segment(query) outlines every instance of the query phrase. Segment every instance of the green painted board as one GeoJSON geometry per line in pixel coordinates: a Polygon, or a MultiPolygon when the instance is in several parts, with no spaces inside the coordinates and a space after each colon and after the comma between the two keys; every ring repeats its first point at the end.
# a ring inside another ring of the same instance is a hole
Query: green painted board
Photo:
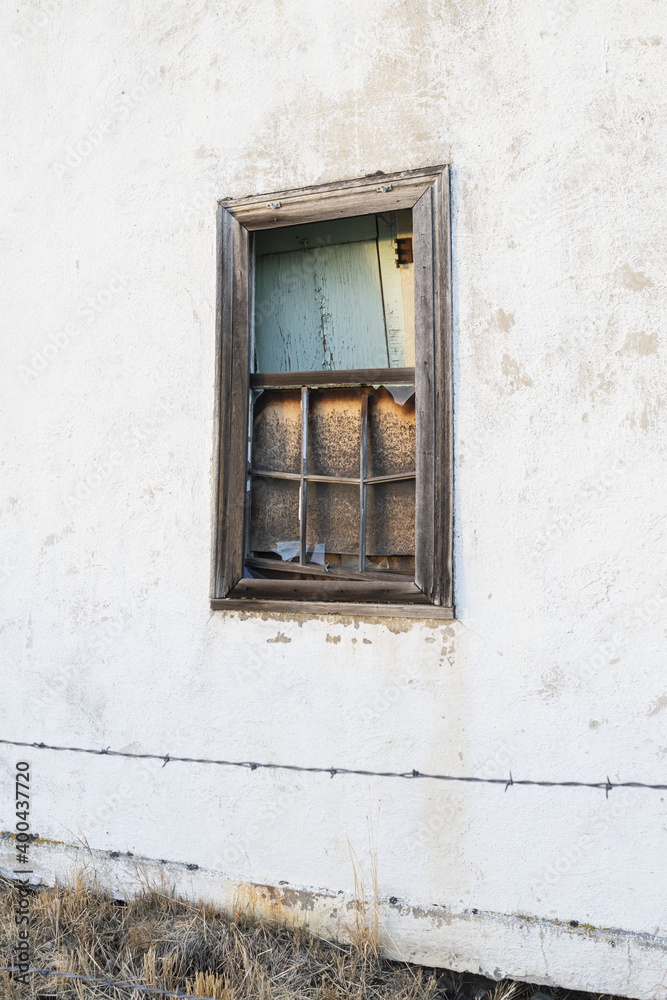
{"type": "Polygon", "coordinates": [[[381,275],[388,349],[390,367],[406,367],[406,355],[405,330],[401,286],[401,271],[396,266],[395,242],[397,234],[395,213],[377,216],[378,234],[378,256],[381,275]]]}
{"type": "Polygon", "coordinates": [[[389,365],[376,241],[375,240],[294,252],[264,255],[256,259],[255,339],[256,371],[305,371],[384,367],[389,365]]]}
{"type": "Polygon", "coordinates": [[[377,232],[375,215],[367,215],[307,224],[260,231],[255,234],[255,251],[256,257],[268,254],[301,250],[362,241],[375,240],[377,232]]]}
{"type": "Polygon", "coordinates": [[[255,318],[254,329],[255,371],[262,372],[307,371],[396,367],[414,364],[414,326],[406,315],[406,293],[412,296],[412,274],[396,266],[395,242],[397,234],[396,212],[308,224],[258,232],[255,236],[255,318]]]}

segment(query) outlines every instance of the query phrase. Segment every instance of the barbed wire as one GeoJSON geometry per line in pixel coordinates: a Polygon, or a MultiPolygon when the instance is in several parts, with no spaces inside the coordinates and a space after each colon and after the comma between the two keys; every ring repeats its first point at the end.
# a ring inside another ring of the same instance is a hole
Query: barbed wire
{"type": "Polygon", "coordinates": [[[30,969],[22,973],[20,967],[0,967],[0,972],[17,972],[23,975],[34,974],[48,976],[56,976],[91,983],[108,985],[123,989],[145,992],[151,994],[180,998],[180,1000],[212,1000],[212,998],[183,993],[179,990],[174,991],[132,983],[126,983],[106,978],[101,978],[49,969],[30,969]]]}
{"type": "Polygon", "coordinates": [[[612,782],[607,775],[606,781],[591,782],[567,780],[514,779],[511,770],[508,777],[488,778],[484,777],[438,774],[422,772],[415,769],[401,772],[339,767],[305,766],[267,762],[243,761],[177,756],[168,754],[140,753],[113,750],[109,747],[101,749],[50,745],[40,742],[17,741],[0,738],[0,744],[36,749],[89,754],[99,756],[112,756],[139,759],[151,759],[163,761],[163,767],[170,763],[191,763],[243,768],[251,770],[264,769],[327,774],[332,778],[338,775],[353,775],[384,778],[423,779],[453,782],[504,785],[505,791],[514,786],[558,787],[563,788],[572,787],[604,790],[607,798],[610,791],[617,788],[639,788],[651,790],[667,791],[667,784],[653,784],[636,781],[612,782]]]}

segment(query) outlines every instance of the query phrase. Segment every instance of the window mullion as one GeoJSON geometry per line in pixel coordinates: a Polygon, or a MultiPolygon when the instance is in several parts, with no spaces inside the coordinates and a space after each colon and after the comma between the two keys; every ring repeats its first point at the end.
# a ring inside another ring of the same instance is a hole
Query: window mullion
{"type": "Polygon", "coordinates": [[[300,564],[305,566],[307,559],[307,542],[306,538],[307,518],[307,486],[308,458],[308,426],[309,390],[306,386],[301,388],[301,474],[299,500],[300,540],[300,564]]]}
{"type": "Polygon", "coordinates": [[[369,395],[365,392],[361,398],[360,458],[360,509],[359,558],[359,572],[363,573],[366,569],[366,503],[367,489],[366,485],[367,465],[367,440],[368,406],[369,395]]]}

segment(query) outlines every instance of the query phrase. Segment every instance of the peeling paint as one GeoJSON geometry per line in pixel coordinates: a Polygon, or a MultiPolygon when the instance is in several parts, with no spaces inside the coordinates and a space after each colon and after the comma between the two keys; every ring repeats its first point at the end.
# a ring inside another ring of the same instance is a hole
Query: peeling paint
{"type": "Polygon", "coordinates": [[[656,353],[657,345],[657,333],[647,334],[642,331],[639,331],[628,335],[623,346],[616,353],[619,355],[623,354],[628,355],[637,355],[644,356],[656,353]]]}
{"type": "Polygon", "coordinates": [[[647,713],[648,717],[654,716],[667,707],[667,696],[662,695],[654,703],[652,707],[647,713]]]}
{"type": "Polygon", "coordinates": [[[278,632],[275,637],[267,639],[266,642],[270,644],[283,643],[289,643],[293,640],[282,632],[278,632]]]}
{"type": "Polygon", "coordinates": [[[653,280],[639,271],[634,271],[630,266],[626,264],[620,273],[620,279],[623,285],[627,288],[634,291],[640,291],[653,286],[653,280]]]}
{"type": "Polygon", "coordinates": [[[498,309],[494,318],[496,325],[501,332],[508,332],[515,323],[514,314],[512,313],[506,314],[503,309],[498,309]]]}
{"type": "Polygon", "coordinates": [[[518,362],[512,358],[508,354],[504,354],[502,360],[502,371],[508,380],[510,392],[514,392],[521,387],[532,387],[533,381],[521,368],[518,362]]]}
{"type": "Polygon", "coordinates": [[[293,622],[301,627],[310,622],[319,622],[326,625],[333,625],[344,626],[351,625],[358,629],[361,625],[378,625],[395,635],[409,632],[414,628],[422,628],[438,629],[442,627],[442,619],[414,618],[396,618],[365,614],[360,610],[359,615],[339,615],[309,614],[286,612],[273,612],[245,610],[217,610],[209,612],[212,618],[223,616],[244,621],[260,620],[265,621],[293,622]]]}

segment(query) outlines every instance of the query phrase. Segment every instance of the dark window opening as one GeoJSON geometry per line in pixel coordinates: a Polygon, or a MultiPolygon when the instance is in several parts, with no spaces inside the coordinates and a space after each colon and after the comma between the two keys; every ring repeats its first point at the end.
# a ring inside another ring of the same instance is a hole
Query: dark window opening
{"type": "Polygon", "coordinates": [[[401,580],[414,579],[415,513],[415,402],[413,385],[367,386],[360,387],[253,390],[252,457],[249,473],[249,541],[246,567],[252,577],[279,578],[285,573],[306,577],[323,575],[352,580],[375,574],[401,580]]]}
{"type": "Polygon", "coordinates": [[[380,575],[385,580],[414,580],[415,506],[414,289],[412,255],[397,268],[400,247],[411,242],[412,215],[410,209],[257,232],[255,236],[255,372],[270,382],[271,375],[292,373],[288,388],[252,388],[245,576],[267,579],[329,577],[354,581],[380,575]],[[321,388],[310,384],[314,372],[331,372],[330,384],[321,388]],[[370,384],[347,385],[362,370],[370,384]],[[394,370],[400,384],[390,383],[394,370]]]}

